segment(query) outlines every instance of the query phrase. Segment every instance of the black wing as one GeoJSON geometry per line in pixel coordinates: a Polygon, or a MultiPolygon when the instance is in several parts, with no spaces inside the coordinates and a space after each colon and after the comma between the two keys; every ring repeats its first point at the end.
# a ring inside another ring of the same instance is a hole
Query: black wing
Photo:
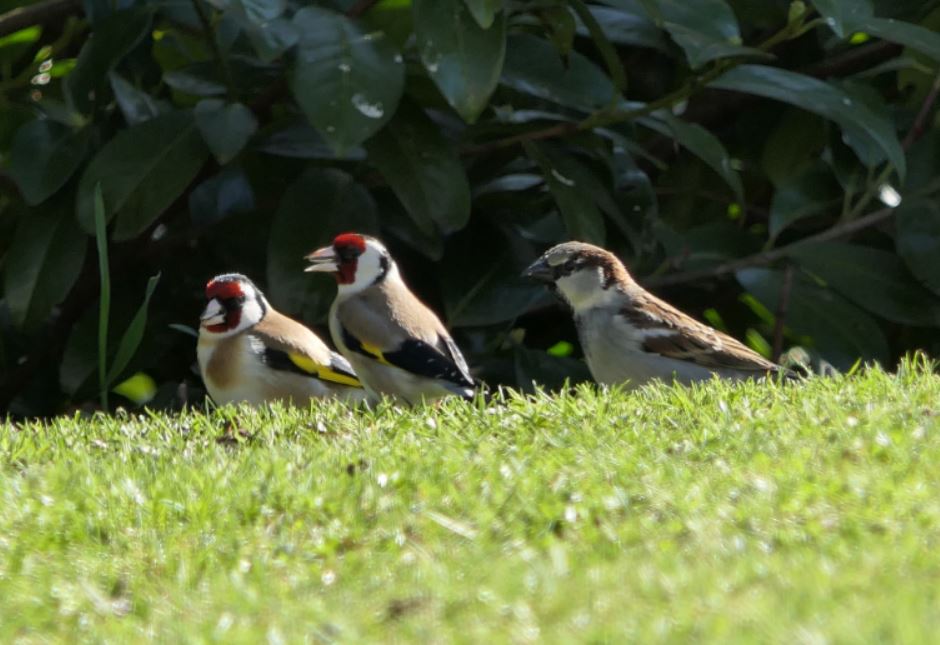
{"type": "Polygon", "coordinates": [[[374,346],[363,343],[352,335],[344,326],[342,332],[344,342],[349,350],[354,351],[385,364],[391,365],[420,376],[447,381],[461,386],[474,387],[474,382],[466,371],[466,366],[459,364],[433,346],[423,341],[415,339],[406,340],[394,350],[383,351],[374,346]]]}

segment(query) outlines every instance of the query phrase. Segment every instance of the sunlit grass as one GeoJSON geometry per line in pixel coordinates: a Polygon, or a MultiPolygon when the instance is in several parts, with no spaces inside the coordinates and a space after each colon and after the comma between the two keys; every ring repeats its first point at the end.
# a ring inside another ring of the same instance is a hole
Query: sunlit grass
{"type": "Polygon", "coordinates": [[[931,640],[940,629],[940,454],[940,380],[923,369],[904,368],[898,377],[876,371],[795,385],[714,383],[694,389],[655,387],[628,394],[582,389],[570,394],[467,404],[456,400],[414,412],[387,407],[367,413],[333,405],[304,410],[231,410],[177,416],[138,414],[2,427],[0,441],[0,642],[26,638],[254,642],[397,640],[516,641],[669,641],[693,639],[793,642],[931,640]]]}

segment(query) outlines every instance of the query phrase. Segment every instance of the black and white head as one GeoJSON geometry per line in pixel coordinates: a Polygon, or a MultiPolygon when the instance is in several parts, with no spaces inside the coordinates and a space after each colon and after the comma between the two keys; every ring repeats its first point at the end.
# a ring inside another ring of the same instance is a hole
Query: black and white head
{"type": "Polygon", "coordinates": [[[200,318],[201,331],[222,338],[234,335],[254,326],[262,320],[270,307],[263,294],[250,279],[240,274],[232,273],[219,275],[211,279],[206,285],[205,292],[208,302],[200,318]]]}
{"type": "Polygon", "coordinates": [[[567,242],[552,247],[524,271],[523,276],[546,283],[576,311],[580,311],[607,304],[625,288],[635,284],[618,258],[610,252],[596,246],[580,242],[567,242]]]}
{"type": "Polygon", "coordinates": [[[337,281],[339,294],[349,295],[357,293],[386,279],[391,275],[397,273],[397,268],[388,251],[382,243],[375,238],[355,233],[344,233],[337,236],[330,246],[321,248],[309,254],[304,258],[311,264],[304,271],[311,272],[323,272],[332,273],[337,281]]]}

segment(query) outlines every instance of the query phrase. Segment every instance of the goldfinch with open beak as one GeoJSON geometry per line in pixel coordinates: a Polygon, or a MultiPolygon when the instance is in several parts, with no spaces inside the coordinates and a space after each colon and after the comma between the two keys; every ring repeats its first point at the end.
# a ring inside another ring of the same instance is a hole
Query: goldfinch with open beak
{"type": "Polygon", "coordinates": [[[635,282],[618,258],[608,251],[586,243],[569,242],[552,247],[527,269],[523,275],[549,284],[572,308],[579,337],[592,376],[599,383],[608,385],[625,384],[629,387],[637,387],[653,379],[669,382],[674,380],[684,384],[709,379],[714,375],[734,379],[754,378],[780,372],[789,376],[787,370],[767,360],[735,339],[693,319],[645,290],[635,282]]]}
{"type": "Polygon", "coordinates": [[[306,327],[273,309],[259,289],[245,276],[238,274],[222,274],[207,282],[205,292],[208,303],[201,316],[197,353],[202,378],[211,397],[218,404],[245,402],[255,405],[280,400],[303,406],[312,398],[338,398],[350,401],[359,401],[367,398],[367,394],[348,362],[340,355],[330,350],[316,334],[306,327]]]}
{"type": "Polygon", "coordinates": [[[353,233],[345,233],[336,237],[331,246],[319,249],[305,257],[311,264],[305,271],[333,273],[338,285],[337,295],[330,310],[329,325],[334,343],[356,370],[365,387],[372,392],[412,404],[456,394],[465,398],[472,398],[474,385],[463,356],[437,316],[410,291],[402,279],[398,267],[383,244],[374,238],[353,233]]]}

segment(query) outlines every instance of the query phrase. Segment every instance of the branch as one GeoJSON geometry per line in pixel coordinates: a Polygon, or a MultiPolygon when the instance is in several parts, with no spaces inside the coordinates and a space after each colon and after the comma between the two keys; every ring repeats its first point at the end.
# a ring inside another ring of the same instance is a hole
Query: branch
{"type": "Polygon", "coordinates": [[[68,16],[82,14],[82,6],[80,0],[45,0],[45,1],[23,7],[19,7],[0,15],[0,38],[33,25],[58,21],[68,16]]]}
{"type": "Polygon", "coordinates": [[[767,265],[786,257],[799,248],[844,237],[881,223],[891,218],[894,212],[894,208],[885,208],[853,220],[784,246],[772,250],[761,252],[711,268],[684,272],[661,276],[654,276],[642,281],[645,287],[657,287],[671,286],[720,277],[747,268],[767,265]]]}
{"type": "Polygon", "coordinates": [[[902,145],[905,151],[909,150],[911,146],[919,140],[926,132],[931,113],[940,95],[940,74],[939,72],[909,132],[903,141],[902,145]]]}

